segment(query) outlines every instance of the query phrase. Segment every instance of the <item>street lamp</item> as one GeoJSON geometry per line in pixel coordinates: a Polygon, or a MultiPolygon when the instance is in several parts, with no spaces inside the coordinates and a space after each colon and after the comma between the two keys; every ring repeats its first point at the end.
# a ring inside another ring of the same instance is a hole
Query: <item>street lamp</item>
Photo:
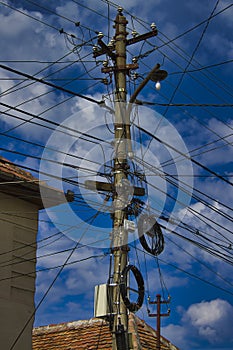
{"type": "Polygon", "coordinates": [[[160,90],[161,86],[160,81],[165,80],[168,75],[167,71],[158,69],[158,70],[153,72],[150,76],[150,80],[154,81],[155,83],[156,81],[156,86],[155,84],[156,90],[160,90]]]}
{"type": "Polygon", "coordinates": [[[150,80],[155,81],[157,86],[156,89],[159,90],[160,88],[160,81],[164,80],[168,75],[167,71],[163,70],[160,70],[160,64],[156,64],[154,67],[147,76],[141,83],[134,92],[130,98],[129,103],[131,104],[135,102],[136,98],[141,91],[146,85],[149,81],[150,80]]]}

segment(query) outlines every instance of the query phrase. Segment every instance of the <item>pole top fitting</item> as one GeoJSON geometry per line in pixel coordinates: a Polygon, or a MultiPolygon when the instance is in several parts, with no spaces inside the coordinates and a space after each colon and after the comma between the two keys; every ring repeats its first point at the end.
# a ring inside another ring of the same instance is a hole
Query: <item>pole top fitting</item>
{"type": "Polygon", "coordinates": [[[98,38],[98,39],[102,39],[104,36],[105,35],[101,32],[98,32],[98,36],[97,34],[98,38]]]}
{"type": "Polygon", "coordinates": [[[120,14],[122,14],[123,10],[123,9],[120,5],[117,10],[119,13],[120,14]]]}
{"type": "Polygon", "coordinates": [[[151,25],[152,32],[153,30],[154,32],[157,28],[156,24],[153,22],[151,25]]]}

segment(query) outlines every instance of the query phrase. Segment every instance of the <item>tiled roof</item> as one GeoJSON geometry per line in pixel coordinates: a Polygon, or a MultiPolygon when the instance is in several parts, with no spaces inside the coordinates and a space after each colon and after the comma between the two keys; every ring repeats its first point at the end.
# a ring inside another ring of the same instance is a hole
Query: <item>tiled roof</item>
{"type": "MultiPolygon", "coordinates": [[[[106,321],[95,318],[89,320],[72,322],[35,328],[33,331],[33,350],[103,350],[112,350],[112,336],[109,329],[109,325],[106,321]]],[[[133,314],[130,314],[129,319],[129,331],[132,335],[133,350],[152,350],[156,349],[156,331],[133,314]]],[[[163,337],[161,337],[161,350],[178,350],[178,348],[176,347],[163,337]]]]}
{"type": "Polygon", "coordinates": [[[16,166],[11,162],[5,158],[0,156],[0,176],[1,178],[4,174],[18,179],[30,181],[34,181],[33,180],[38,182],[38,179],[34,178],[30,173],[16,166]]]}
{"type": "Polygon", "coordinates": [[[69,202],[73,201],[73,194],[70,190],[64,197],[64,193],[54,188],[49,187],[45,182],[39,182],[39,180],[33,176],[28,172],[20,168],[10,161],[0,156],[0,192],[22,199],[26,201],[34,204],[40,209],[47,207],[55,206],[63,203],[67,201],[69,202]],[[44,200],[42,202],[41,193],[41,189],[42,191],[44,200]]]}

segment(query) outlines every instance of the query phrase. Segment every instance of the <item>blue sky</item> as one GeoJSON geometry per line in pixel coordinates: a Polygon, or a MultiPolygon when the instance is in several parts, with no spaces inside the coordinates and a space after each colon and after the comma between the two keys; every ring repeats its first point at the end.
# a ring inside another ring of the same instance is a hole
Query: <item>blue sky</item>
{"type": "MultiPolygon", "coordinates": [[[[157,62],[169,73],[167,79],[161,83],[161,91],[156,91],[154,82],[149,82],[137,98],[145,103],[133,109],[131,130],[136,162],[139,170],[147,176],[147,194],[144,198],[144,212],[156,216],[164,229],[165,249],[158,259],[144,253],[137,237],[137,232],[130,234],[130,248],[129,261],[141,270],[146,286],[146,295],[153,299],[158,292],[166,299],[171,294],[170,317],[162,319],[162,334],[183,350],[192,349],[232,349],[233,300],[232,255],[232,140],[232,54],[232,8],[229,1],[149,0],[144,6],[140,0],[119,1],[128,20],[128,37],[134,29],[140,34],[150,31],[150,24],[155,21],[159,35],[145,42],[128,47],[127,58],[130,64],[134,56],[139,58],[138,78],[127,77],[128,97],[157,62]]],[[[113,156],[113,149],[111,145],[113,116],[108,110],[82,98],[31,80],[9,71],[7,67],[36,77],[99,101],[103,99],[108,107],[113,108],[114,86],[109,75],[101,73],[103,57],[93,60],[92,47],[97,43],[96,32],[103,32],[106,44],[114,36],[113,21],[117,12],[115,4],[104,0],[73,1],[65,0],[51,1],[0,1],[0,36],[1,155],[34,172],[35,176],[64,191],[71,189],[75,194],[75,203],[40,212],[37,270],[37,281],[36,304],[41,300],[74,246],[80,243],[37,311],[35,321],[36,326],[89,318],[93,317],[93,303],[94,285],[107,282],[109,261],[110,205],[106,208],[103,204],[103,196],[91,193],[83,188],[84,179],[102,178],[98,172],[109,172],[113,156]],[[108,85],[103,84],[102,78],[108,78],[108,85]],[[60,178],[70,178],[68,183],[60,178]]],[[[146,300],[137,315],[155,327],[156,320],[148,317],[146,300]]]]}

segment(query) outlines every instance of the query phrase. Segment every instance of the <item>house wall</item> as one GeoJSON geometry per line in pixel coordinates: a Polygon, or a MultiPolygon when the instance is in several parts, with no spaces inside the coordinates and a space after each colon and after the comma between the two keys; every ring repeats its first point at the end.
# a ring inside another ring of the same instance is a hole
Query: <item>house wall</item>
{"type": "MultiPolygon", "coordinates": [[[[36,244],[35,246],[38,224],[38,210],[37,206],[26,201],[0,192],[0,345],[1,349],[9,350],[22,330],[33,314],[34,308],[35,276],[36,254],[36,244]]],[[[34,318],[33,316],[15,346],[13,350],[32,350],[32,330],[34,318]]]]}

